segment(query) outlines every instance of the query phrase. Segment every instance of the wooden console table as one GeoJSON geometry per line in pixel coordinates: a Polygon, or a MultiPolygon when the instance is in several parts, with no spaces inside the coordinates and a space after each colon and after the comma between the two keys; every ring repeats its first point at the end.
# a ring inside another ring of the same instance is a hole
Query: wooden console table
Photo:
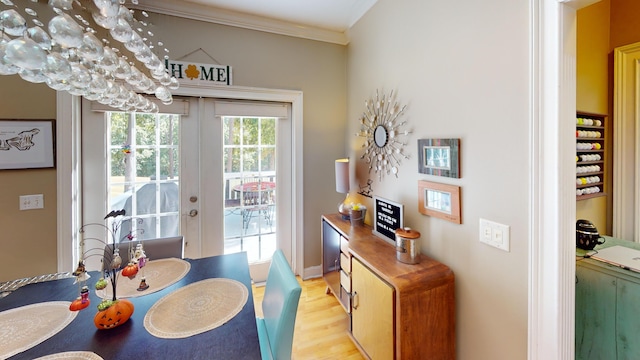
{"type": "Polygon", "coordinates": [[[350,221],[342,219],[340,213],[322,216],[323,240],[323,275],[328,286],[351,315],[350,336],[363,354],[372,359],[455,359],[455,315],[454,274],[448,267],[424,255],[420,255],[420,263],[411,265],[397,261],[395,246],[372,234],[371,227],[364,225],[352,227],[350,221]],[[341,283],[335,286],[336,272],[340,273],[341,283]],[[336,236],[340,245],[336,259],[335,240],[336,236]]]}

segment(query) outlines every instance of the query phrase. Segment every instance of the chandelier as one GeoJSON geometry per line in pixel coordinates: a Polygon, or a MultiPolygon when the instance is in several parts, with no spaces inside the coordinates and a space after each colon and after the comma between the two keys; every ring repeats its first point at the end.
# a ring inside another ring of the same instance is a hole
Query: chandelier
{"type": "MultiPolygon", "coordinates": [[[[153,95],[165,105],[171,104],[173,100],[171,91],[179,88],[178,81],[165,70],[164,59],[168,59],[168,52],[161,41],[154,41],[154,35],[148,22],[148,15],[145,11],[135,12],[127,8],[124,0],[48,0],[48,6],[38,4],[38,0],[0,0],[0,75],[19,75],[22,79],[34,83],[45,83],[54,90],[63,91],[125,111],[158,112],[158,105],[143,94],[153,95]],[[159,50],[165,54],[158,55],[159,50]]],[[[134,6],[139,1],[133,0],[134,6]]]]}

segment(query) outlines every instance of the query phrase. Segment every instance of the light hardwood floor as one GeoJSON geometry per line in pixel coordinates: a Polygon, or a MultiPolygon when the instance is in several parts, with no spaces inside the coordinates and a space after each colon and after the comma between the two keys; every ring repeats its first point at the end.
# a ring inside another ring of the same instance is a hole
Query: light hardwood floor
{"type": "MultiPolygon", "coordinates": [[[[298,281],[301,285],[302,289],[295,326],[292,353],[292,358],[297,360],[308,359],[342,359],[359,360],[364,359],[347,334],[348,324],[348,316],[334,296],[326,293],[326,284],[321,278],[302,281],[298,276],[298,281]]],[[[257,316],[262,316],[261,303],[264,293],[264,287],[254,285],[252,289],[257,316]]]]}

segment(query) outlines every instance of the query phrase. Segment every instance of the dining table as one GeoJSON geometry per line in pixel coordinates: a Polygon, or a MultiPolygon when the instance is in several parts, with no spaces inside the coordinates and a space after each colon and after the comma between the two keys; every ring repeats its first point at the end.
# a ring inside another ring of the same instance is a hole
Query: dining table
{"type": "MultiPolygon", "coordinates": [[[[99,330],[94,324],[94,317],[101,299],[92,287],[89,295],[90,306],[78,312],[77,316],[65,327],[54,335],[34,346],[9,358],[10,359],[32,359],[44,356],[66,352],[91,352],[106,360],[129,359],[261,359],[248,261],[246,252],[241,252],[197,259],[183,259],[191,265],[188,272],[178,281],[163,289],[140,296],[129,298],[135,308],[131,318],[123,324],[111,329],[99,330]],[[220,326],[204,332],[182,338],[162,338],[152,335],[144,325],[146,314],[151,308],[169,295],[196,283],[210,279],[233,280],[245,286],[248,291],[248,298],[237,314],[220,326]]],[[[42,302],[73,301],[78,294],[78,285],[74,284],[75,278],[67,278],[24,285],[0,300],[0,312],[42,302]]],[[[92,285],[100,276],[100,272],[88,272],[91,277],[87,282],[92,285]]]]}

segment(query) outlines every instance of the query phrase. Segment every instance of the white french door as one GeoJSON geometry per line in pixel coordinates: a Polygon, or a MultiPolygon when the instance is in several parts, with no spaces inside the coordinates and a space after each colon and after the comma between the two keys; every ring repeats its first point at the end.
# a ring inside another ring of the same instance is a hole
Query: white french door
{"type": "Polygon", "coordinates": [[[292,161],[291,157],[292,131],[289,104],[222,100],[203,98],[189,98],[189,114],[181,119],[181,148],[182,164],[181,177],[182,199],[184,234],[188,243],[184,255],[192,257],[208,256],[246,251],[249,259],[252,277],[255,282],[265,281],[272,254],[278,247],[291,254],[293,236],[291,232],[292,195],[290,191],[292,182],[292,161]],[[201,239],[195,243],[190,239],[201,239]]]}
{"type": "Polygon", "coordinates": [[[106,213],[127,203],[133,216],[151,218],[143,223],[163,224],[174,218],[180,220],[170,226],[156,226],[157,231],[145,230],[145,234],[160,237],[182,234],[185,239],[185,257],[194,258],[246,251],[249,257],[252,278],[257,283],[265,280],[271,256],[278,247],[288,254],[292,253],[292,191],[292,141],[291,106],[286,103],[277,103],[219,100],[204,98],[177,99],[172,108],[175,114],[130,114],[95,111],[97,105],[86,102],[83,108],[83,182],[84,186],[83,213],[84,222],[100,222],[106,213]],[[170,212],[159,205],[154,216],[146,205],[144,215],[135,211],[142,206],[135,204],[150,196],[145,195],[148,188],[157,189],[152,199],[162,199],[176,205],[170,212]],[[180,191],[160,192],[168,185],[176,186],[180,191]],[[171,139],[167,142],[166,129],[168,120],[171,125],[171,139]],[[149,162],[158,164],[149,170],[149,162]],[[122,121],[129,121],[130,126],[122,125],[122,121]],[[167,178],[167,168],[172,170],[167,178]],[[172,165],[167,167],[168,158],[172,165]],[[168,228],[171,233],[163,233],[168,228]]]}

